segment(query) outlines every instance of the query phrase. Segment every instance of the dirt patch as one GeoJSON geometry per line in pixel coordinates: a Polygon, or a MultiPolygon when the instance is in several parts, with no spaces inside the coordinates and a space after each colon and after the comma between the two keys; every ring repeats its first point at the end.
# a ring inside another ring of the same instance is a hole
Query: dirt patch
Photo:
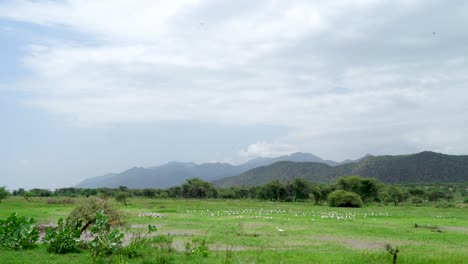
{"type": "Polygon", "coordinates": [[[448,231],[455,231],[468,232],[468,227],[451,226],[442,226],[439,228],[443,231],[447,230],[448,231]]]}
{"type": "MultiPolygon", "coordinates": [[[[209,249],[212,251],[226,251],[228,250],[236,252],[241,251],[253,250],[257,250],[259,248],[255,247],[238,246],[228,245],[217,244],[215,245],[208,245],[209,249]]],[[[176,251],[180,252],[184,252],[185,250],[185,245],[187,242],[191,242],[192,241],[184,240],[174,240],[172,244],[172,246],[176,251]]]]}
{"type": "Polygon", "coordinates": [[[190,229],[180,229],[176,230],[166,230],[159,232],[162,234],[172,236],[195,236],[204,235],[205,233],[200,230],[190,229]]]}
{"type": "MultiPolygon", "coordinates": [[[[148,229],[148,225],[150,224],[132,224],[131,223],[130,228],[142,228],[147,230],[148,229]]],[[[157,225],[153,225],[159,230],[163,225],[159,224],[155,224],[157,225]]]]}
{"type": "Polygon", "coordinates": [[[315,239],[322,241],[326,241],[337,242],[358,249],[382,249],[384,248],[386,243],[379,241],[371,240],[359,239],[347,237],[322,236],[320,237],[316,237],[315,239]]]}

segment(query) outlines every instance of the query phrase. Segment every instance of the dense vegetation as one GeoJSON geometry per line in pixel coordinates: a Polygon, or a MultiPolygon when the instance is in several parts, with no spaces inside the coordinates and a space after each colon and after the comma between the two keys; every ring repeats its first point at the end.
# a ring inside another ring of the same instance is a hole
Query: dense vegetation
{"type": "MultiPolygon", "coordinates": [[[[260,186],[247,186],[219,188],[210,183],[197,178],[187,180],[183,185],[164,189],[130,189],[124,186],[117,188],[84,189],[78,188],[60,188],[53,191],[45,189],[32,189],[27,191],[21,188],[12,192],[12,196],[23,196],[27,201],[33,197],[51,197],[55,196],[68,197],[88,196],[113,197],[124,205],[130,197],[165,198],[193,198],[204,199],[211,198],[234,199],[256,199],[272,201],[311,201],[318,204],[327,202],[329,194],[336,190],[343,190],[355,193],[365,203],[377,203],[398,205],[402,203],[422,204],[420,203],[442,201],[453,205],[455,196],[460,202],[467,198],[468,190],[468,183],[441,183],[394,185],[382,183],[373,178],[364,178],[357,176],[340,177],[334,184],[322,184],[308,181],[304,179],[297,178],[285,183],[275,180],[260,186]]],[[[83,215],[80,211],[75,215],[83,215]]]]}

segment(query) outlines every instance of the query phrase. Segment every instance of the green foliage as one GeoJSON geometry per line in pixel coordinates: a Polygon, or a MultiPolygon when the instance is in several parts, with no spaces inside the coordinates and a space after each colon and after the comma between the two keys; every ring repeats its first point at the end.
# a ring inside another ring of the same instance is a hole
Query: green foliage
{"type": "Polygon", "coordinates": [[[0,187],[0,204],[1,202],[1,201],[8,197],[10,194],[6,189],[6,187],[0,187]]]}
{"type": "Polygon", "coordinates": [[[12,213],[8,218],[4,220],[0,220],[0,246],[3,247],[17,250],[33,248],[38,240],[39,238],[39,230],[33,224],[35,219],[24,217],[18,217],[16,213],[12,213]]]}
{"type": "Polygon", "coordinates": [[[206,238],[200,239],[195,238],[190,242],[186,242],[185,245],[185,252],[186,256],[192,256],[192,255],[204,257],[209,257],[210,253],[206,240],[206,238]]]}
{"type": "Polygon", "coordinates": [[[403,193],[400,188],[394,186],[390,186],[387,190],[389,198],[389,200],[396,206],[398,206],[399,203],[403,202],[404,197],[403,193]]]}
{"type": "Polygon", "coordinates": [[[358,194],[351,192],[350,192],[343,190],[338,190],[333,192],[328,195],[328,202],[330,206],[335,207],[361,207],[363,204],[358,194]]]}
{"type": "Polygon", "coordinates": [[[380,187],[378,182],[376,179],[368,178],[364,178],[357,176],[349,176],[345,177],[338,178],[338,188],[349,192],[353,192],[360,195],[360,196],[365,202],[369,201],[378,197],[379,189],[380,187]]]}
{"type": "Polygon", "coordinates": [[[188,179],[182,186],[182,193],[183,197],[188,198],[216,198],[218,195],[217,189],[215,188],[213,184],[204,181],[198,178],[194,178],[192,179],[188,179]]]}
{"type": "Polygon", "coordinates": [[[138,257],[142,255],[141,251],[149,244],[150,240],[150,236],[153,232],[157,231],[157,228],[153,225],[148,225],[148,230],[147,232],[143,237],[140,232],[136,233],[133,233],[132,236],[130,243],[125,247],[121,249],[121,253],[129,258],[134,258],[138,257]]]}
{"type": "Polygon", "coordinates": [[[127,199],[129,196],[128,192],[122,191],[121,191],[117,193],[115,197],[116,201],[122,203],[122,204],[127,205],[127,199]]]}
{"type": "Polygon", "coordinates": [[[396,246],[392,246],[391,244],[387,244],[386,243],[385,248],[387,251],[387,252],[391,254],[393,258],[391,259],[393,260],[392,263],[395,264],[397,263],[397,259],[399,251],[399,248],[396,246]]]}
{"type": "Polygon", "coordinates": [[[424,201],[421,197],[415,196],[413,197],[411,197],[411,203],[416,205],[420,205],[424,203],[424,201]]]}
{"type": "Polygon", "coordinates": [[[108,221],[106,223],[108,228],[111,226],[121,226],[124,224],[123,215],[118,211],[110,204],[108,200],[99,198],[100,197],[91,196],[80,201],[79,203],[69,215],[66,220],[66,224],[73,229],[80,228],[81,232],[85,231],[89,227],[94,224],[96,220],[96,216],[98,212],[103,212],[108,217],[108,221]]]}
{"type": "Polygon", "coordinates": [[[29,201],[33,196],[33,193],[28,191],[29,192],[25,192],[23,195],[24,199],[29,201]]]}
{"type": "Polygon", "coordinates": [[[274,201],[281,201],[286,199],[288,193],[285,187],[281,182],[277,180],[273,180],[273,181],[265,185],[260,187],[258,191],[258,197],[262,199],[274,201]]]}
{"type": "Polygon", "coordinates": [[[122,245],[122,241],[124,234],[117,228],[109,228],[109,219],[107,215],[102,211],[96,213],[95,222],[94,226],[91,229],[91,231],[95,237],[90,243],[91,248],[94,257],[102,257],[110,255],[116,253],[121,249],[122,245]]]}
{"type": "Polygon", "coordinates": [[[47,228],[46,233],[44,239],[43,238],[44,243],[48,245],[47,250],[54,253],[61,254],[74,253],[79,252],[80,238],[80,233],[81,235],[80,229],[75,228],[75,229],[69,226],[65,225],[63,220],[61,217],[58,221],[58,224],[56,228],[47,228]]]}
{"type": "Polygon", "coordinates": [[[173,249],[172,244],[173,240],[172,237],[163,235],[160,235],[153,237],[152,240],[153,245],[156,250],[156,259],[155,263],[160,264],[166,264],[173,263],[175,258],[174,257],[175,250],[173,249]]]}

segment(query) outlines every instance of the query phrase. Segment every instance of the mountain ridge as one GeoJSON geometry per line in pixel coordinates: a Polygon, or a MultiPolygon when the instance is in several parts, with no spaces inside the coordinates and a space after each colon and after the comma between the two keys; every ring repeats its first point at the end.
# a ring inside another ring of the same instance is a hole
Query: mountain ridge
{"type": "Polygon", "coordinates": [[[184,162],[172,161],[159,166],[149,167],[133,167],[119,173],[112,173],[86,179],[77,184],[76,187],[83,188],[96,188],[105,187],[114,188],[120,186],[126,186],[130,188],[165,188],[180,185],[187,179],[197,177],[207,181],[214,181],[226,177],[238,175],[251,169],[272,164],[279,161],[292,161],[299,162],[303,161],[318,162],[333,165],[339,164],[339,162],[324,160],[319,157],[309,153],[296,152],[291,154],[272,158],[257,158],[238,165],[218,162],[197,164],[192,162],[184,162]]]}
{"type": "Polygon", "coordinates": [[[400,155],[388,155],[376,156],[368,155],[354,162],[333,166],[318,163],[308,162],[279,162],[247,171],[239,175],[217,180],[212,183],[218,186],[225,187],[242,185],[247,186],[253,186],[265,184],[273,180],[278,180],[284,182],[297,178],[302,178],[321,183],[333,183],[338,177],[352,175],[358,175],[364,177],[376,178],[385,183],[409,183],[432,182],[461,182],[468,181],[468,155],[450,155],[427,151],[414,154],[400,155]]]}

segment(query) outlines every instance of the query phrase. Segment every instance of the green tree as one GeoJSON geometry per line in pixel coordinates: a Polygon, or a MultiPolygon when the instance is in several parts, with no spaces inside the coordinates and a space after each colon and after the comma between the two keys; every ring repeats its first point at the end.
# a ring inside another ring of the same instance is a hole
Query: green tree
{"type": "Polygon", "coordinates": [[[358,194],[351,192],[350,192],[343,190],[338,190],[333,192],[328,195],[328,202],[330,206],[335,207],[361,207],[363,204],[361,199],[358,194]]]}
{"type": "Polygon", "coordinates": [[[128,192],[123,191],[119,191],[116,195],[115,200],[116,198],[116,201],[121,203],[125,205],[126,207],[127,203],[127,199],[129,196],[128,192]]]}
{"type": "Polygon", "coordinates": [[[265,185],[261,186],[259,191],[258,192],[258,197],[262,199],[268,200],[277,201],[285,200],[287,195],[287,191],[285,187],[282,183],[277,180],[273,180],[273,181],[265,185]]]}
{"type": "Polygon", "coordinates": [[[404,196],[403,193],[400,188],[399,188],[395,186],[390,186],[387,191],[390,201],[392,201],[395,206],[399,206],[397,205],[404,200],[404,196]]]}
{"type": "Polygon", "coordinates": [[[182,196],[186,198],[216,198],[218,195],[217,189],[211,183],[207,182],[204,181],[198,178],[194,178],[192,179],[188,179],[182,186],[182,196]]]}
{"type": "Polygon", "coordinates": [[[292,192],[293,200],[304,200],[309,199],[309,194],[312,192],[311,187],[309,182],[305,180],[300,178],[295,178],[297,179],[294,179],[291,185],[292,185],[292,192]]]}
{"type": "Polygon", "coordinates": [[[363,178],[359,176],[348,176],[346,177],[342,177],[338,179],[338,189],[347,190],[345,191],[353,192],[360,195],[361,198],[366,202],[370,201],[378,197],[380,186],[379,182],[373,178],[363,178]]]}
{"type": "Polygon", "coordinates": [[[0,203],[1,205],[1,201],[7,198],[10,194],[7,190],[6,187],[0,187],[0,203]]]}

